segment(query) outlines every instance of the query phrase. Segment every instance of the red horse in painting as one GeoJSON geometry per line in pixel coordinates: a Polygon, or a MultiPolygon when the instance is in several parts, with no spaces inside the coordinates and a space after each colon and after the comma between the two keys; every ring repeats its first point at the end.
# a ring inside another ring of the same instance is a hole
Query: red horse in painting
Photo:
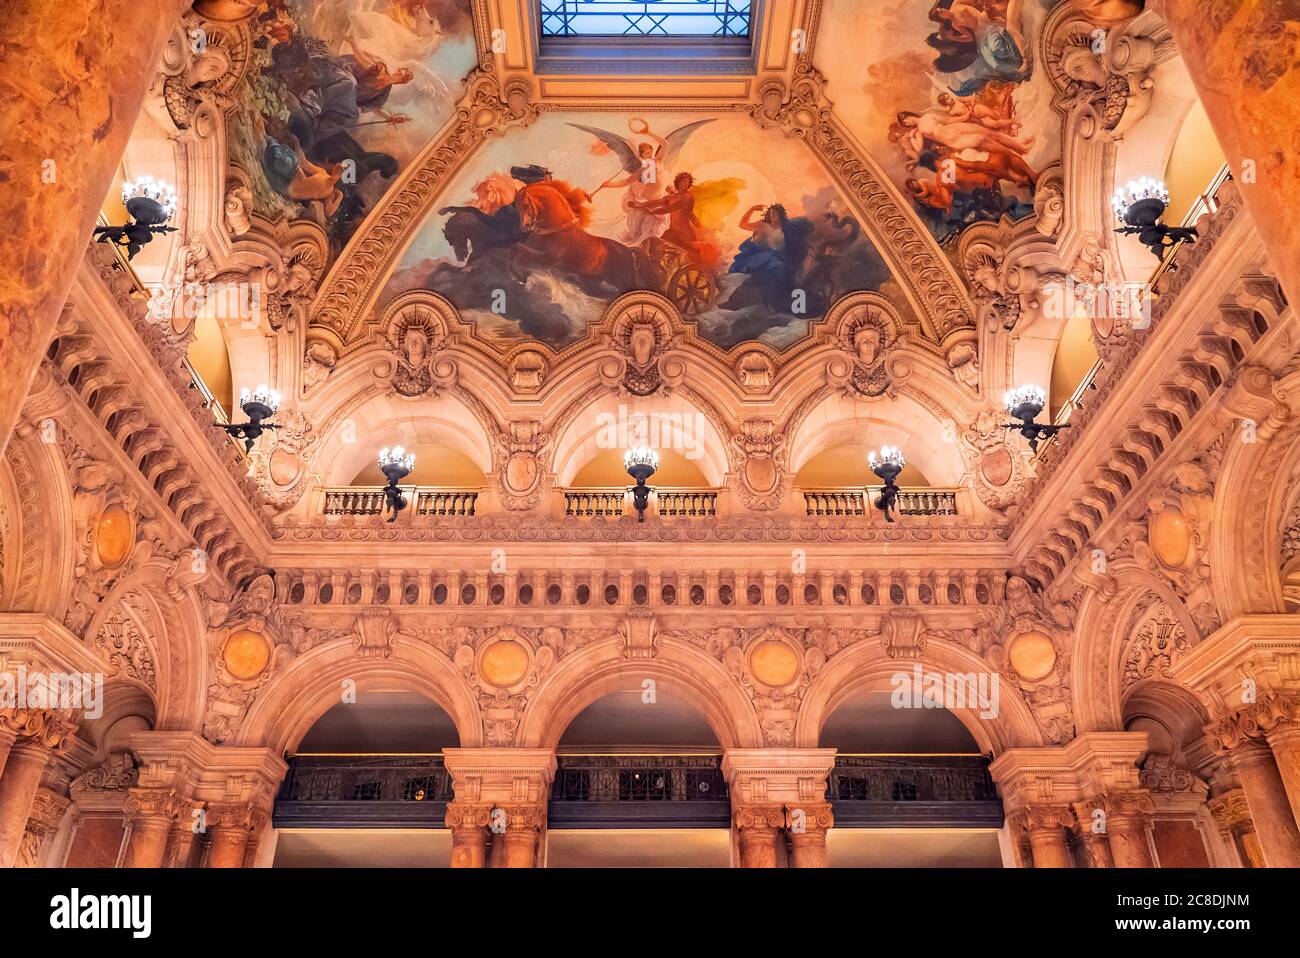
{"type": "Polygon", "coordinates": [[[589,219],[588,196],[585,192],[550,178],[521,186],[514,200],[524,238],[516,247],[515,267],[548,269],[571,278],[591,295],[608,294],[611,290],[616,294],[638,287],[641,270],[638,251],[614,240],[593,235],[585,229],[589,219]]]}

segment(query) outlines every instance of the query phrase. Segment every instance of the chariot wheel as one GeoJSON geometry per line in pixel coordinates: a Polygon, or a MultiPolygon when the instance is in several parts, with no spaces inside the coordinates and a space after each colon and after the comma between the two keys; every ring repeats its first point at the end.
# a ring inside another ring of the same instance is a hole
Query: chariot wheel
{"type": "Polygon", "coordinates": [[[672,276],[668,283],[665,291],[668,297],[684,316],[694,316],[711,308],[716,301],[717,289],[713,276],[703,267],[693,264],[688,264],[677,270],[672,276]]]}

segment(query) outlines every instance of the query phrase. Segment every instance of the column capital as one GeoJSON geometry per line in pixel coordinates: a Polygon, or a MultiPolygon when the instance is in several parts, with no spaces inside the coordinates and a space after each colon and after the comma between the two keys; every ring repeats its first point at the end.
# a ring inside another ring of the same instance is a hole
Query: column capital
{"type": "Polygon", "coordinates": [[[774,833],[786,825],[786,809],[783,805],[766,803],[762,804],[749,803],[737,804],[733,798],[732,820],[734,829],[742,833],[774,833]]]}
{"type": "Polygon", "coordinates": [[[182,796],[176,789],[163,787],[132,787],[127,789],[128,795],[122,810],[131,821],[150,823],[168,827],[189,811],[190,800],[182,796]]]}
{"type": "Polygon", "coordinates": [[[493,807],[490,803],[476,803],[453,801],[447,804],[444,820],[446,827],[453,830],[460,829],[484,829],[490,824],[490,818],[493,807]]]}
{"type": "Polygon", "coordinates": [[[1264,745],[1270,737],[1300,733],[1300,692],[1263,692],[1255,701],[1242,703],[1239,707],[1219,712],[1206,728],[1207,743],[1218,754],[1235,752],[1252,740],[1264,745]]]}
{"type": "Polygon", "coordinates": [[[70,714],[62,710],[39,708],[10,708],[0,710],[0,730],[14,736],[14,748],[36,747],[52,753],[67,751],[74,743],[77,724],[70,714]]]}
{"type": "Polygon", "coordinates": [[[792,836],[804,834],[823,834],[834,825],[833,809],[831,803],[823,801],[788,804],[785,808],[785,816],[784,827],[788,829],[792,836]]]}
{"type": "Polygon", "coordinates": [[[1254,831],[1254,826],[1247,800],[1243,791],[1238,788],[1219,796],[1208,800],[1207,807],[1220,831],[1226,835],[1230,835],[1235,831],[1254,831]]]}
{"type": "Polygon", "coordinates": [[[255,807],[253,801],[236,801],[234,802],[207,802],[205,811],[204,820],[207,830],[214,834],[235,832],[248,834],[252,830],[255,807]]]}
{"type": "Polygon", "coordinates": [[[505,815],[504,825],[506,833],[531,832],[539,832],[545,828],[547,819],[547,809],[545,803],[511,803],[498,806],[489,812],[489,816],[495,815],[498,807],[505,815]]]}
{"type": "Polygon", "coordinates": [[[1154,801],[1149,792],[1144,789],[1106,792],[1097,797],[1109,818],[1138,819],[1154,815],[1155,811],[1154,801]]]}
{"type": "Polygon", "coordinates": [[[1050,832],[1055,833],[1064,828],[1072,828],[1076,821],[1073,808],[1068,804],[1035,804],[1022,807],[1009,816],[1015,826],[1023,829],[1032,835],[1036,833],[1050,832]]]}
{"type": "Polygon", "coordinates": [[[34,823],[47,828],[53,828],[60,822],[71,804],[71,798],[59,794],[48,788],[42,787],[37,791],[29,816],[29,824],[34,823]]]}

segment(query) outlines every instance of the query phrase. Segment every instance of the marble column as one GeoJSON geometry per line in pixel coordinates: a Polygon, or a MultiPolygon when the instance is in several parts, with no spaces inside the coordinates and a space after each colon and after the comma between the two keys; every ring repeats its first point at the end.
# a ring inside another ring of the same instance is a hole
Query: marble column
{"type": "Polygon", "coordinates": [[[537,865],[539,840],[546,823],[546,805],[533,803],[503,806],[506,815],[505,832],[498,837],[504,839],[504,868],[531,868],[537,865]]]}
{"type": "Polygon", "coordinates": [[[130,788],[124,809],[131,828],[123,867],[134,868],[159,868],[163,866],[178,799],[174,791],[169,789],[141,788],[130,788]]]}
{"type": "Polygon", "coordinates": [[[50,750],[39,742],[21,741],[12,747],[0,779],[0,868],[9,868],[15,866],[29,815],[50,755],[50,750]]]}
{"type": "Polygon", "coordinates": [[[175,29],[190,0],[10,0],[5,5],[6,23],[26,26],[10,31],[0,53],[0,141],[6,154],[0,165],[0,217],[17,241],[0,268],[0,383],[0,452],[4,449],[65,301],[103,201],[122,156],[168,35],[175,29]]]}
{"type": "Polygon", "coordinates": [[[736,831],[740,857],[740,868],[775,868],[777,861],[777,844],[786,821],[785,809],[779,805],[748,804],[733,806],[733,827],[736,831]]]}
{"type": "Polygon", "coordinates": [[[1105,819],[1095,813],[1105,811],[1103,803],[1097,798],[1089,801],[1074,803],[1074,808],[1076,821],[1074,832],[1085,853],[1089,868],[1110,868],[1115,866],[1104,824],[1105,819]]]}
{"type": "Polygon", "coordinates": [[[452,846],[450,865],[454,868],[484,868],[487,864],[487,827],[490,821],[491,807],[485,804],[450,802],[447,807],[445,823],[451,832],[452,846]]]}
{"type": "Polygon", "coordinates": [[[1283,782],[1272,752],[1266,745],[1249,739],[1242,739],[1230,752],[1268,867],[1300,867],[1300,835],[1283,782]]]}
{"type": "Polygon", "coordinates": [[[20,847],[18,867],[40,867],[43,863],[43,853],[47,845],[56,834],[70,804],[70,799],[45,787],[38,789],[29,813],[25,835],[20,847]]]}
{"type": "Polygon", "coordinates": [[[1207,801],[1207,806],[1224,839],[1237,853],[1242,867],[1261,868],[1266,866],[1245,795],[1239,787],[1207,801]]]}
{"type": "Polygon", "coordinates": [[[1033,805],[1021,810],[1018,814],[1018,824],[1029,834],[1034,868],[1065,868],[1071,866],[1071,858],[1066,838],[1066,828],[1073,826],[1074,818],[1068,805],[1033,805]]]}
{"type": "Polygon", "coordinates": [[[1290,302],[1300,302],[1300,234],[1294,228],[1294,211],[1300,208],[1300,154],[1293,148],[1300,125],[1300,61],[1295,54],[1295,35],[1300,23],[1289,5],[1252,0],[1153,0],[1149,5],[1166,21],[1242,193],[1243,199],[1267,246],[1276,273],[1290,302]]]}
{"type": "Polygon", "coordinates": [[[1114,866],[1120,868],[1154,868],[1155,864],[1148,837],[1148,831],[1155,809],[1154,804],[1149,794],[1143,791],[1112,793],[1105,796],[1106,820],[1107,835],[1114,866]]]}
{"type": "Polygon", "coordinates": [[[207,861],[207,868],[243,868],[247,848],[252,830],[253,808],[250,803],[210,803],[207,812],[207,824],[210,840],[210,848],[207,861]]]}
{"type": "Polygon", "coordinates": [[[1300,824],[1300,720],[1286,718],[1278,721],[1266,735],[1266,739],[1272,751],[1296,822],[1300,824]]]}
{"type": "Polygon", "coordinates": [[[827,831],[833,824],[833,811],[829,802],[821,802],[787,807],[785,824],[790,837],[792,865],[797,868],[828,868],[826,840],[827,831]]]}
{"type": "Polygon", "coordinates": [[[184,813],[172,822],[169,829],[166,849],[164,855],[163,866],[169,868],[188,868],[194,842],[197,836],[197,819],[192,815],[193,809],[202,807],[196,803],[191,803],[184,808],[184,813]]]}
{"type": "Polygon", "coordinates": [[[2,774],[10,751],[17,738],[16,732],[7,726],[5,713],[11,710],[0,710],[0,774],[2,774]]]}

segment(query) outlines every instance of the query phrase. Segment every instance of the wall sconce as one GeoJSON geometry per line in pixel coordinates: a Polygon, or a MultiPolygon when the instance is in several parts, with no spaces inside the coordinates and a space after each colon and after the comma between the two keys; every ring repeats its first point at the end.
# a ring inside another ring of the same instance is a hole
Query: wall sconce
{"type": "Polygon", "coordinates": [[[1054,437],[1062,428],[1068,428],[1070,424],[1038,424],[1034,420],[1046,405],[1046,393],[1041,387],[1034,385],[1024,385],[1004,393],[1004,404],[1008,414],[1019,422],[1005,424],[1005,428],[1016,430],[1028,440],[1032,451],[1037,454],[1039,440],[1054,437]]]}
{"type": "Polygon", "coordinates": [[[1128,235],[1136,234],[1140,242],[1147,246],[1157,258],[1163,261],[1169,249],[1180,241],[1195,242],[1199,233],[1194,227],[1170,227],[1160,221],[1169,203],[1169,195],[1163,182],[1144,176],[1117,190],[1112,199],[1112,207],[1118,221],[1124,224],[1115,232],[1128,235]]]}
{"type": "Polygon", "coordinates": [[[111,243],[126,251],[127,259],[132,259],[156,234],[176,231],[175,227],[166,225],[177,210],[177,195],[168,183],[145,176],[123,185],[121,198],[133,222],[122,226],[100,226],[93,229],[98,242],[111,243]]]}
{"type": "Polygon", "coordinates": [[[261,384],[254,392],[245,387],[241,389],[240,406],[250,422],[239,424],[222,424],[221,427],[233,437],[244,439],[246,452],[251,452],[254,443],[265,430],[281,428],[278,424],[263,421],[273,416],[278,409],[281,397],[278,392],[261,384]]]}
{"type": "Polygon", "coordinates": [[[870,469],[885,483],[881,493],[874,501],[875,507],[883,512],[887,522],[894,522],[891,511],[896,505],[899,489],[895,481],[907,462],[899,448],[885,445],[877,452],[869,452],[868,459],[870,469]]]}
{"type": "Polygon", "coordinates": [[[633,505],[638,515],[638,522],[644,522],[644,516],[651,488],[646,485],[646,480],[655,473],[659,465],[658,453],[647,447],[637,447],[627,450],[624,457],[624,466],[630,476],[636,480],[636,485],[632,488],[633,498],[633,505]]]}
{"type": "Polygon", "coordinates": [[[385,509],[392,513],[387,522],[395,522],[400,511],[407,507],[408,503],[406,498],[400,491],[398,483],[412,472],[415,461],[415,454],[406,452],[401,445],[385,448],[380,451],[378,458],[379,467],[388,481],[383,490],[385,498],[385,509]]]}

